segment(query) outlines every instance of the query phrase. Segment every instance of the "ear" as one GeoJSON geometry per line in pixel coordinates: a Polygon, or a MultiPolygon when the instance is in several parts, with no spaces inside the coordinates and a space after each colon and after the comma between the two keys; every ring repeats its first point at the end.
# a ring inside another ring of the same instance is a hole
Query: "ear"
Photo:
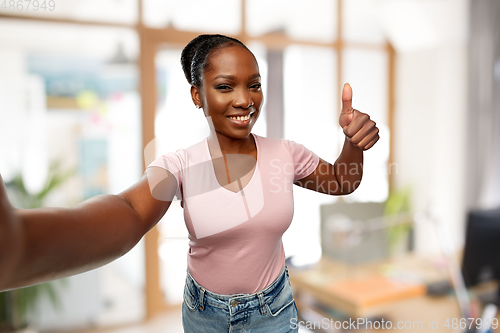
{"type": "Polygon", "coordinates": [[[192,85],[191,86],[191,90],[190,90],[193,103],[196,105],[202,106],[201,99],[201,95],[199,90],[196,86],[192,85]]]}

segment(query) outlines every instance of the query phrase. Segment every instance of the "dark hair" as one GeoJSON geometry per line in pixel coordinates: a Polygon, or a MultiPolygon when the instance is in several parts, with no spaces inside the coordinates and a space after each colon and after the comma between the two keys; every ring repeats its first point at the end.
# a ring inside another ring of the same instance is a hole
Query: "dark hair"
{"type": "Polygon", "coordinates": [[[202,80],[203,72],[208,69],[209,63],[208,59],[212,51],[218,49],[234,45],[238,45],[248,50],[248,48],[240,41],[234,38],[218,34],[204,34],[198,36],[189,42],[182,51],[181,58],[181,64],[188,83],[197,87],[202,86],[202,80]]]}

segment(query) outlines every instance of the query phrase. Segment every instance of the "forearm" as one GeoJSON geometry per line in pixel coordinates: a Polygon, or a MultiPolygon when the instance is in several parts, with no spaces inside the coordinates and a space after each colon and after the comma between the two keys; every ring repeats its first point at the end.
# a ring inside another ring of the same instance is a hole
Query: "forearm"
{"type": "Polygon", "coordinates": [[[341,188],[343,194],[351,194],[360,185],[363,173],[363,150],[356,147],[346,138],[341,153],[334,164],[334,170],[337,181],[341,188]]]}
{"type": "Polygon", "coordinates": [[[14,288],[38,283],[84,272],[106,264],[128,252],[141,238],[144,233],[139,217],[125,199],[119,196],[111,195],[103,195],[88,200],[70,208],[49,208],[15,211],[22,231],[21,242],[23,246],[20,259],[15,267],[11,277],[1,289],[14,288]]]}
{"type": "Polygon", "coordinates": [[[19,261],[23,246],[23,233],[21,225],[13,212],[12,214],[13,209],[7,197],[6,190],[1,175],[0,178],[0,290],[1,290],[19,261]]]}

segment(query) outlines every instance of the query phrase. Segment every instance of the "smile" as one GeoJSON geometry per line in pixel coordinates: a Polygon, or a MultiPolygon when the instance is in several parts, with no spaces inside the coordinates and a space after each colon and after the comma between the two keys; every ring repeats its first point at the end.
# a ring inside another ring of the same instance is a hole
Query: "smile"
{"type": "Polygon", "coordinates": [[[244,124],[248,123],[250,119],[255,112],[253,112],[245,116],[227,116],[227,118],[231,120],[231,121],[235,123],[244,124]]]}

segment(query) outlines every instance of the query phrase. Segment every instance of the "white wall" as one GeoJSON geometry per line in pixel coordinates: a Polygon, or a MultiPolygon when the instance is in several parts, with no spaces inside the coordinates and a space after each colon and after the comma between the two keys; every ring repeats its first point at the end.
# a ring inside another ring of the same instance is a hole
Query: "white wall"
{"type": "MultiPolygon", "coordinates": [[[[456,246],[462,246],[464,237],[466,176],[465,167],[467,103],[467,45],[468,1],[461,0],[420,1],[424,8],[423,17],[440,23],[430,27],[429,39],[418,39],[418,44],[412,46],[406,41],[400,44],[394,39],[397,55],[396,100],[394,140],[395,146],[394,159],[398,166],[398,174],[394,177],[396,186],[411,185],[413,190],[413,209],[418,210],[426,210],[437,219],[445,223],[456,246]]],[[[438,251],[438,247],[433,229],[425,226],[416,226],[416,249],[421,252],[438,251]]],[[[400,31],[406,29],[399,26],[400,31]]]]}

